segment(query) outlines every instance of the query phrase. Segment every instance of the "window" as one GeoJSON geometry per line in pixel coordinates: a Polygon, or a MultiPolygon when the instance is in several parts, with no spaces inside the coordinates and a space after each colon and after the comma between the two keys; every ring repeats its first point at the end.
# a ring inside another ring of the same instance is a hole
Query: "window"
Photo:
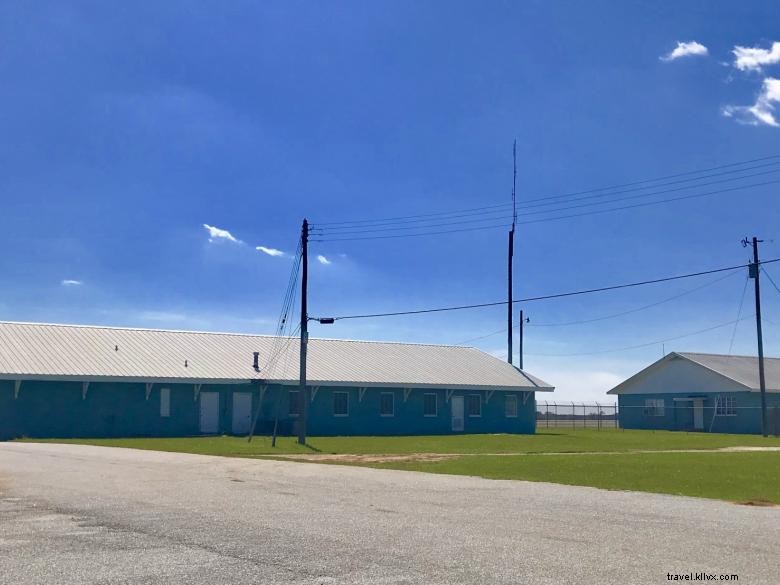
{"type": "Polygon", "coordinates": [[[646,399],[644,411],[646,416],[654,416],[663,417],[665,408],[664,399],[646,399]]]}
{"type": "Polygon", "coordinates": [[[348,416],[348,392],[333,392],[333,416],[348,416]]]}
{"type": "Polygon", "coordinates": [[[161,388],[160,393],[160,417],[170,417],[170,388],[161,388]]]}
{"type": "Polygon", "coordinates": [[[295,417],[300,415],[301,410],[300,395],[300,391],[289,391],[289,405],[288,416],[295,417]]]}
{"type": "Polygon", "coordinates": [[[472,394],[467,396],[467,415],[470,417],[481,417],[481,395],[476,394],[472,394]]]}
{"type": "Polygon", "coordinates": [[[505,395],[505,417],[512,418],[516,418],[518,415],[518,401],[516,395],[505,395]]]}
{"type": "Polygon", "coordinates": [[[718,398],[716,405],[716,416],[734,416],[737,414],[736,409],[736,397],[732,396],[722,396],[718,398]]]}
{"type": "Polygon", "coordinates": [[[423,412],[424,416],[429,417],[437,417],[437,395],[434,393],[426,393],[423,397],[423,412]]]}
{"type": "Polygon", "coordinates": [[[389,417],[394,416],[394,393],[390,392],[384,392],[380,394],[380,416],[389,417]]]}

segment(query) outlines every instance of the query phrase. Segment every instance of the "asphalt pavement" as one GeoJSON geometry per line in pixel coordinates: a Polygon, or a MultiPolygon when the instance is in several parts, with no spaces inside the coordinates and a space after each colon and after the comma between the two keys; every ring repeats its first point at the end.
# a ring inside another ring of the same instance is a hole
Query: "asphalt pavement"
{"type": "Polygon", "coordinates": [[[226,458],[88,446],[0,442],[0,582],[11,584],[231,584],[266,583],[339,584],[481,584],[560,583],[615,584],[669,583],[668,574],[738,575],[740,584],[780,584],[780,508],[751,507],[711,500],[516,481],[506,481],[320,464],[226,458]]]}

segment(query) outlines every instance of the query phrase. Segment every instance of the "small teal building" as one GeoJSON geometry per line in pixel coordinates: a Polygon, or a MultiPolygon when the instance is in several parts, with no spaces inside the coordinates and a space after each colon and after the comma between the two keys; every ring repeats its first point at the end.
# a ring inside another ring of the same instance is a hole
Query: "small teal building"
{"type": "Polygon", "coordinates": [[[280,434],[296,434],[304,399],[307,406],[307,429],[309,435],[403,435],[469,433],[535,433],[535,392],[552,392],[553,387],[537,378],[475,348],[441,345],[313,339],[308,342],[307,389],[303,394],[298,386],[298,339],[239,334],[0,322],[0,438],[45,437],[186,436],[202,434],[247,434],[254,425],[254,434],[270,434],[275,426],[280,434]]]}
{"type": "MultiPolygon", "coordinates": [[[[757,357],[672,352],[610,390],[608,394],[617,395],[620,426],[627,429],[652,429],[731,433],[745,433],[758,434],[762,432],[760,388],[757,357]]],[[[770,434],[780,434],[780,358],[765,358],[765,370],[768,428],[770,434]]]]}

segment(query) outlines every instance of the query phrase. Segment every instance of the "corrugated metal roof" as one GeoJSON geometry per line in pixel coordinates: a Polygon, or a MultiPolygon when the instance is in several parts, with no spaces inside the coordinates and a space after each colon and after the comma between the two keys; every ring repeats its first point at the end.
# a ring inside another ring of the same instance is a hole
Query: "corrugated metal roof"
{"type": "MultiPolygon", "coordinates": [[[[751,391],[760,391],[758,364],[758,358],[754,356],[741,356],[685,352],[672,352],[645,368],[608,391],[608,394],[621,394],[636,378],[672,360],[679,359],[688,360],[717,373],[736,382],[751,391]]],[[[773,392],[780,392],[780,358],[764,358],[766,390],[773,392]]]]}
{"type": "MultiPolygon", "coordinates": [[[[753,356],[739,356],[683,352],[676,352],[678,355],[704,366],[744,385],[753,390],[760,390],[758,366],[758,358],[753,356]]],[[[780,358],[764,358],[764,364],[766,388],[769,390],[780,391],[780,358]]]]}
{"type": "MultiPolygon", "coordinates": [[[[134,380],[198,382],[245,382],[249,380],[265,380],[271,382],[294,383],[299,377],[299,339],[241,334],[28,323],[0,322],[0,378],[66,378],[84,380],[111,378],[134,380]],[[255,350],[260,354],[260,371],[256,372],[251,365],[255,350]]],[[[307,377],[310,385],[337,385],[506,389],[552,391],[550,385],[492,356],[474,348],[455,346],[317,339],[310,339],[308,346],[307,377]]]]}

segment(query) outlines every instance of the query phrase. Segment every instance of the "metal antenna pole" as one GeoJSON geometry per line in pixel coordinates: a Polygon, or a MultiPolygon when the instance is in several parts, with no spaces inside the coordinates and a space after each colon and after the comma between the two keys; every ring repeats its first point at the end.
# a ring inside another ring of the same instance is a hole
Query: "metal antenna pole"
{"type": "Polygon", "coordinates": [[[516,219],[516,177],[517,173],[516,158],[516,139],[513,144],[513,181],[512,194],[513,216],[512,226],[509,233],[508,252],[508,300],[507,305],[508,313],[507,317],[508,328],[507,347],[508,351],[507,356],[508,363],[512,364],[513,352],[512,344],[513,342],[513,264],[514,242],[516,219]]]}
{"type": "Polygon", "coordinates": [[[298,443],[302,445],[306,444],[306,434],[308,398],[306,376],[307,354],[308,330],[307,298],[308,288],[308,244],[309,228],[308,221],[304,218],[302,226],[302,233],[301,237],[302,247],[302,266],[301,299],[300,354],[300,387],[299,396],[301,401],[299,409],[300,413],[298,435],[298,443]]]}
{"type": "Polygon", "coordinates": [[[524,311],[520,309],[519,336],[519,362],[518,366],[522,371],[524,367],[524,360],[523,356],[524,348],[524,324],[530,322],[530,318],[524,317],[524,311]]]}
{"type": "MultiPolygon", "coordinates": [[[[749,277],[754,279],[757,335],[758,355],[759,378],[761,402],[761,411],[762,433],[765,438],[768,434],[766,394],[762,330],[761,315],[760,288],[759,278],[760,269],[758,245],[762,240],[752,237],[753,261],[749,266],[749,277]]],[[[742,242],[744,246],[750,245],[746,237],[742,242]]]]}

